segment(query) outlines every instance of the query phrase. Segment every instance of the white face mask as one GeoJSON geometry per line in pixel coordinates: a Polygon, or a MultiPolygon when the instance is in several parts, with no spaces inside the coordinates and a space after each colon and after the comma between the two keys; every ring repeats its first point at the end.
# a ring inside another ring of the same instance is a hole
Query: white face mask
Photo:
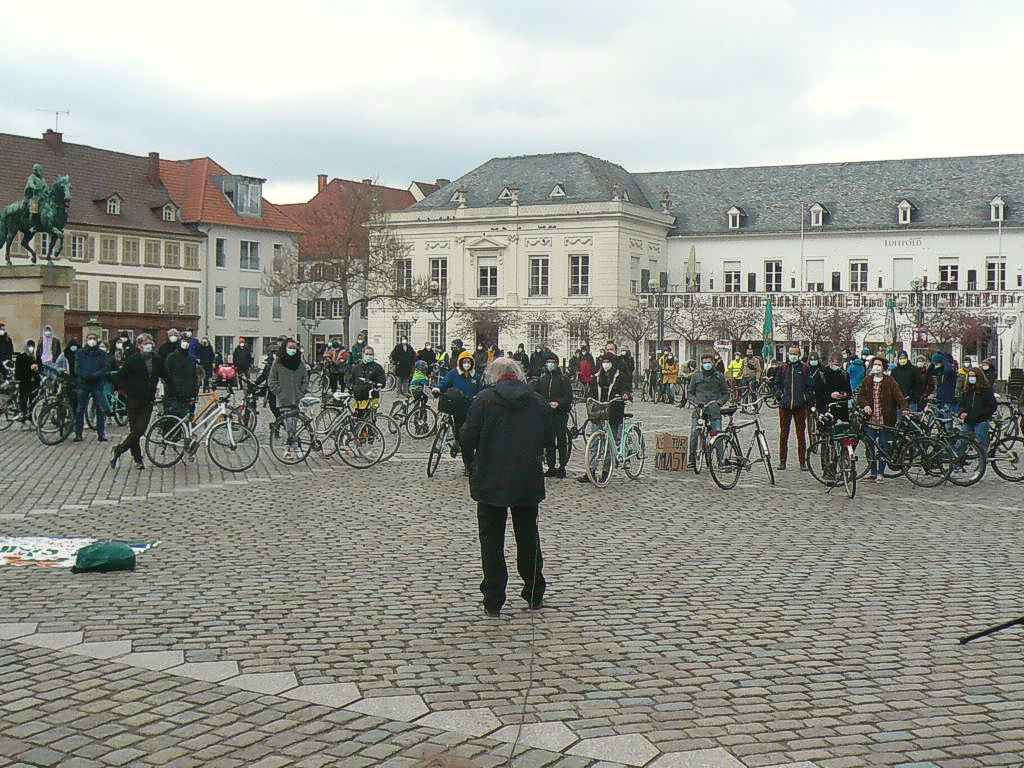
{"type": "Polygon", "coordinates": [[[6,335],[6,330],[1,328],[0,329],[0,337],[6,335]]]}
{"type": "Polygon", "coordinates": [[[87,345],[90,347],[96,347],[98,343],[96,339],[91,338],[87,340],[87,345]]]}
{"type": "Polygon", "coordinates": [[[612,363],[608,361],[606,361],[602,363],[602,368],[606,371],[610,371],[612,367],[612,363]]]}
{"type": "Polygon", "coordinates": [[[461,365],[462,370],[467,371],[471,369],[472,368],[472,364],[467,361],[468,362],[463,362],[461,365]]]}
{"type": "Polygon", "coordinates": [[[181,349],[186,350],[190,347],[188,341],[181,341],[179,345],[181,349]]]}
{"type": "Polygon", "coordinates": [[[143,352],[149,354],[147,353],[152,353],[153,349],[153,344],[147,343],[142,346],[142,348],[143,352]]]}
{"type": "Polygon", "coordinates": [[[175,343],[178,341],[179,337],[176,335],[172,335],[168,337],[168,338],[170,342],[175,343]]]}

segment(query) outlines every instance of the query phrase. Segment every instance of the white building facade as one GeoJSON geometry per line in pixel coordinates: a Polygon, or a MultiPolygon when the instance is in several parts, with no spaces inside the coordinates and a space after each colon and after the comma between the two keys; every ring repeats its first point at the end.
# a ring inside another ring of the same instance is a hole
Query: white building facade
{"type": "MultiPolygon", "coordinates": [[[[493,159],[390,219],[392,227],[410,249],[412,277],[433,278],[446,269],[449,302],[471,309],[486,307],[517,312],[524,322],[498,336],[499,347],[539,340],[545,321],[582,307],[606,310],[649,303],[682,307],[697,300],[725,313],[738,306],[761,310],[770,298],[775,311],[775,344],[809,343],[794,326],[799,307],[827,306],[866,316],[847,345],[925,350],[942,345],[957,355],[997,356],[1001,378],[1022,363],[1024,341],[1024,156],[1012,155],[630,174],[612,163],[575,153],[493,159]],[[983,315],[989,325],[984,339],[965,351],[954,338],[941,345],[926,324],[943,312],[983,315]],[[586,293],[581,292],[581,274],[586,274],[586,293]]],[[[412,310],[380,307],[370,312],[370,340],[388,347],[404,332],[415,345],[440,333],[437,307],[412,310]]],[[[684,358],[711,344],[717,335],[683,342],[668,323],[663,336],[684,358]]],[[[547,340],[564,358],[579,343],[564,328],[547,340]]],[[[760,326],[746,339],[727,340],[745,343],[760,338],[760,326]]],[[[652,332],[649,349],[659,341],[652,332]]]]}

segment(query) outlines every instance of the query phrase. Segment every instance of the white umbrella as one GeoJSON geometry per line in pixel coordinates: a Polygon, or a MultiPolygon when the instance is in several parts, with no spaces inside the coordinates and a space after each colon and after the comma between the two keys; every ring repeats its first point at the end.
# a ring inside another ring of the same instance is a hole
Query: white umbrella
{"type": "Polygon", "coordinates": [[[696,259],[695,246],[691,244],[685,274],[685,286],[687,291],[691,291],[696,290],[697,273],[696,268],[696,259]]]}

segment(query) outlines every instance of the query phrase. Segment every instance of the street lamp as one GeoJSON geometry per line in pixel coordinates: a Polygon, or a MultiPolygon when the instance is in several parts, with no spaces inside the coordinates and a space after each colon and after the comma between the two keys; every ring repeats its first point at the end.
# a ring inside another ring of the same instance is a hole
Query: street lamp
{"type": "Polygon", "coordinates": [[[312,356],[316,356],[316,351],[313,338],[313,332],[319,323],[314,317],[299,317],[298,321],[300,325],[307,333],[308,345],[307,350],[312,356]]]}
{"type": "Polygon", "coordinates": [[[443,354],[447,349],[447,323],[454,315],[458,308],[453,302],[449,308],[449,286],[446,279],[443,283],[437,280],[431,280],[430,285],[430,289],[434,294],[439,296],[441,304],[440,309],[440,314],[431,309],[433,315],[439,318],[441,325],[440,349],[439,354],[443,354]]]}
{"type": "Polygon", "coordinates": [[[173,326],[178,318],[184,315],[186,307],[181,303],[174,305],[168,305],[161,302],[156,305],[158,313],[166,317],[168,326],[173,326]]]}

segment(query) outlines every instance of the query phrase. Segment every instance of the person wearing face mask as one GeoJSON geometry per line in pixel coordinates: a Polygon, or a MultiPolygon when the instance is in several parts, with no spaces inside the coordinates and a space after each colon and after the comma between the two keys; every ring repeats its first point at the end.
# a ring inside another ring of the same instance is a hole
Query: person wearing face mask
{"type": "Polygon", "coordinates": [[[819,414],[829,413],[828,407],[835,403],[840,404],[831,410],[837,420],[845,422],[849,422],[849,400],[852,396],[849,377],[843,367],[842,355],[838,352],[833,352],[829,357],[829,364],[817,373],[812,374],[814,405],[819,414]]]}
{"type": "Polygon", "coordinates": [[[208,338],[204,337],[200,340],[198,351],[197,359],[203,371],[203,391],[209,391],[214,372],[215,364],[215,354],[208,338]]]}
{"type": "Polygon", "coordinates": [[[160,345],[158,351],[158,355],[161,360],[161,363],[165,365],[168,356],[179,348],[180,334],[176,328],[169,328],[167,332],[167,338],[166,342],[160,345]]]}
{"type": "Polygon", "coordinates": [[[346,371],[350,361],[349,353],[340,339],[332,339],[323,356],[327,370],[330,391],[337,391],[342,389],[346,371]]]}
{"type": "Polygon", "coordinates": [[[409,395],[409,382],[411,378],[416,357],[415,351],[409,343],[407,338],[402,337],[392,351],[389,357],[392,366],[392,370],[397,379],[397,395],[409,395]]]}
{"type": "MultiPolygon", "coordinates": [[[[618,364],[613,342],[609,342],[605,351],[600,358],[598,371],[591,389],[590,396],[602,403],[610,403],[608,411],[608,422],[617,441],[620,437],[621,427],[624,419],[625,401],[632,399],[630,377],[622,372],[618,364]],[[613,347],[610,352],[607,347],[613,347]]],[[[585,472],[576,479],[582,483],[589,482],[589,478],[585,472]]]]}
{"type": "MultiPolygon", "coordinates": [[[[438,385],[434,393],[447,398],[453,414],[456,435],[458,435],[464,423],[471,403],[482,388],[482,380],[476,369],[474,355],[465,349],[458,357],[456,368],[448,372],[438,385]]],[[[468,450],[462,445],[462,456],[465,473],[468,477],[471,470],[473,458],[472,450],[468,450]]]]}
{"type": "Polygon", "coordinates": [[[61,343],[59,339],[54,336],[52,326],[46,325],[36,347],[37,362],[40,366],[53,364],[59,356],[61,352],[61,343]]]}
{"type": "MultiPolygon", "coordinates": [[[[900,387],[892,377],[884,375],[886,364],[884,358],[876,357],[871,360],[869,372],[857,394],[857,401],[869,418],[869,422],[865,426],[865,430],[883,450],[888,446],[891,430],[896,423],[898,410],[909,414],[909,405],[900,387]]],[[[870,478],[879,483],[883,482],[886,463],[882,455],[870,462],[870,478]]]]}
{"type": "Polygon", "coordinates": [[[361,331],[357,336],[356,341],[352,346],[350,350],[350,360],[352,364],[358,364],[362,359],[363,350],[366,345],[366,336],[365,331],[361,331]]]}
{"type": "Polygon", "coordinates": [[[24,351],[15,356],[15,369],[14,376],[18,386],[19,403],[21,414],[21,422],[25,423],[29,418],[29,406],[40,383],[40,366],[37,360],[36,343],[32,340],[27,340],[24,346],[24,351]]]}
{"type": "Polygon", "coordinates": [[[761,358],[755,355],[753,348],[747,347],[743,364],[741,383],[741,387],[745,390],[759,382],[763,374],[763,364],[761,358]]]}
{"type": "Polygon", "coordinates": [[[980,366],[979,366],[989,383],[993,385],[998,377],[995,358],[990,357],[981,361],[980,366]]]}
{"type": "Polygon", "coordinates": [[[417,361],[422,361],[426,363],[428,376],[433,369],[437,361],[437,354],[430,341],[426,341],[422,349],[417,352],[417,361]]]}
{"type": "Polygon", "coordinates": [[[253,353],[248,344],[245,338],[239,338],[238,343],[232,352],[232,362],[240,376],[247,376],[254,363],[253,353]]]}
{"type": "Polygon", "coordinates": [[[165,413],[181,417],[189,415],[192,411],[195,400],[199,393],[199,386],[202,380],[202,370],[197,362],[189,353],[189,341],[178,336],[178,348],[168,354],[162,362],[164,379],[165,413]]]}
{"type": "Polygon", "coordinates": [[[661,368],[662,378],[661,382],[662,386],[662,396],[659,400],[673,405],[675,401],[675,392],[678,381],[679,369],[678,363],[673,355],[669,354],[664,358],[661,368]]]}
{"type": "Polygon", "coordinates": [[[534,382],[533,388],[544,400],[551,412],[552,420],[552,433],[545,448],[545,455],[547,466],[546,478],[566,478],[566,467],[569,457],[569,447],[567,429],[569,413],[572,403],[572,393],[569,379],[558,366],[558,356],[551,352],[545,361],[543,374],[534,382]],[[558,463],[556,468],[556,447],[558,463]]]}
{"type": "Polygon", "coordinates": [[[788,452],[788,444],[791,425],[795,427],[797,441],[800,470],[808,471],[806,447],[806,424],[807,408],[812,402],[812,393],[810,381],[811,371],[809,365],[801,361],[799,346],[789,346],[786,362],[777,367],[774,380],[774,390],[779,403],[780,434],[778,470],[785,470],[788,452]]]}
{"type": "MultiPolygon", "coordinates": [[[[280,348],[271,369],[268,382],[268,388],[275,396],[278,408],[287,409],[297,409],[301,399],[308,391],[309,376],[307,367],[303,364],[298,342],[294,339],[288,338],[280,348]]],[[[298,419],[286,416],[284,420],[287,434],[285,459],[291,459],[295,440],[295,429],[298,424],[298,419]]]]}
{"type": "Polygon", "coordinates": [[[532,380],[537,378],[542,374],[544,365],[544,356],[542,347],[536,346],[532,354],[530,355],[529,366],[526,371],[528,378],[532,380]]]}
{"type": "Polygon", "coordinates": [[[946,421],[947,430],[952,429],[951,420],[956,413],[957,403],[956,387],[957,383],[958,369],[950,355],[938,350],[931,355],[931,364],[928,369],[928,375],[932,380],[932,387],[942,415],[946,421]]]}
{"type": "MultiPolygon", "coordinates": [[[[818,390],[825,387],[825,372],[829,366],[821,365],[819,356],[817,352],[811,351],[808,355],[808,365],[810,369],[810,379],[809,383],[810,391],[811,405],[816,407],[818,390]]],[[[810,417],[807,422],[810,441],[813,442],[813,437],[815,430],[816,423],[814,418],[810,417]]]]}
{"type": "Polygon", "coordinates": [[[189,341],[189,354],[198,361],[200,353],[200,341],[193,333],[191,329],[187,329],[182,336],[189,341]]]}
{"type": "Polygon", "coordinates": [[[140,441],[147,431],[152,414],[158,381],[164,376],[163,362],[155,352],[154,338],[145,332],[135,338],[135,352],[127,356],[123,365],[113,376],[114,381],[125,400],[129,428],[129,432],[122,442],[113,448],[109,464],[112,469],[116,469],[119,458],[126,452],[130,452],[137,470],[144,469],[140,441]]]}
{"type": "Polygon", "coordinates": [[[737,389],[740,387],[743,375],[743,369],[744,365],[743,360],[740,354],[737,351],[726,367],[726,372],[727,382],[731,388],[737,389]]]}
{"type": "Polygon", "coordinates": [[[3,364],[14,359],[14,350],[13,341],[8,333],[4,324],[0,322],[0,381],[6,376],[6,369],[3,364]]]}
{"type": "Polygon", "coordinates": [[[706,416],[710,430],[717,432],[722,429],[722,420],[720,408],[729,401],[730,395],[725,374],[715,368],[713,354],[706,353],[701,356],[700,366],[690,377],[687,389],[687,399],[693,406],[688,456],[688,467],[693,468],[696,459],[698,420],[702,418],[705,407],[709,406],[706,416]]]}
{"type": "Polygon", "coordinates": [[[897,356],[896,365],[891,371],[891,375],[898,385],[907,401],[912,412],[918,411],[922,395],[923,385],[923,378],[920,370],[911,364],[908,353],[901,350],[897,356]]]}
{"type": "Polygon", "coordinates": [[[110,359],[107,353],[100,348],[97,334],[89,333],[84,347],[77,352],[75,366],[75,376],[77,388],[77,398],[75,414],[75,436],[72,441],[79,442],[83,439],[85,414],[89,400],[93,400],[95,408],[97,438],[99,442],[106,442],[105,430],[106,408],[103,392],[110,369],[110,359]]]}
{"type": "Polygon", "coordinates": [[[524,344],[520,343],[516,351],[512,356],[513,359],[520,364],[524,371],[529,369],[530,356],[526,353],[524,344]]]}
{"type": "Polygon", "coordinates": [[[367,399],[369,388],[383,389],[386,383],[386,375],[382,366],[376,362],[375,349],[371,346],[365,344],[361,360],[351,366],[351,389],[356,399],[367,399]]]}
{"type": "Polygon", "coordinates": [[[961,434],[973,436],[987,455],[989,438],[989,422],[996,410],[997,402],[988,378],[980,368],[972,367],[967,370],[964,387],[958,402],[959,415],[962,421],[961,434]]]}
{"type": "MultiPolygon", "coordinates": [[[[473,353],[475,370],[479,372],[482,376],[489,361],[487,348],[483,342],[477,342],[476,351],[473,353]]],[[[537,346],[538,369],[536,374],[538,376],[543,363],[542,356],[542,348],[537,346]]]]}
{"type": "Polygon", "coordinates": [[[59,371],[68,375],[74,379],[75,374],[75,361],[79,347],[75,339],[71,339],[57,360],[54,367],[59,371]]]}
{"type": "Polygon", "coordinates": [[[857,392],[867,373],[866,361],[861,357],[854,356],[849,361],[847,367],[847,372],[849,376],[851,388],[853,392],[857,392]]]}

